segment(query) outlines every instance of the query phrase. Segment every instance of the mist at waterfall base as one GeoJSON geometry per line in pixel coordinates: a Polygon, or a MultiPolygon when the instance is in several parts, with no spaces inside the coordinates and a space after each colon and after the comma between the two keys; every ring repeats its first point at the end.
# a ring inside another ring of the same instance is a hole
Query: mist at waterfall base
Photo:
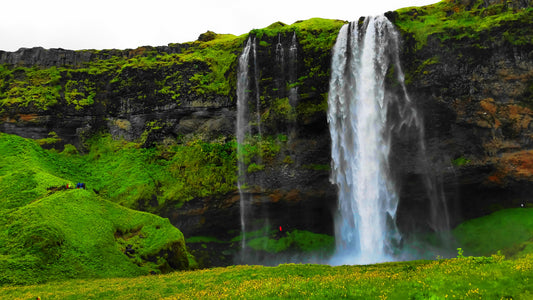
{"type": "MultiPolygon", "coordinates": [[[[327,116],[331,138],[331,183],[337,187],[338,201],[335,217],[335,252],[326,256],[300,253],[267,255],[249,248],[248,243],[252,238],[273,236],[267,208],[253,212],[254,193],[261,193],[256,180],[253,188],[249,185],[252,181],[243,158],[243,146],[251,136],[262,140],[260,86],[260,76],[256,50],[258,41],[251,35],[244,45],[238,63],[237,86],[237,140],[241,226],[241,249],[234,263],[273,265],[281,263],[318,263],[335,265],[348,264],[367,264],[383,262],[448,256],[446,233],[450,230],[445,197],[439,182],[431,173],[431,164],[426,154],[422,120],[406,90],[399,55],[399,34],[385,16],[366,17],[363,22],[354,22],[344,25],[339,32],[332,54],[327,116]],[[400,200],[398,178],[403,176],[397,161],[410,160],[417,166],[420,182],[426,192],[426,204],[427,217],[424,221],[428,228],[413,228],[418,232],[430,232],[440,240],[436,243],[426,243],[414,234],[407,236],[397,225],[397,211],[400,200]],[[394,144],[408,144],[407,150],[396,151],[394,144]]],[[[276,47],[277,88],[280,98],[287,97],[294,107],[298,101],[296,88],[285,89],[286,84],[296,81],[297,40],[293,33],[290,45],[283,45],[279,35],[276,47]]]]}

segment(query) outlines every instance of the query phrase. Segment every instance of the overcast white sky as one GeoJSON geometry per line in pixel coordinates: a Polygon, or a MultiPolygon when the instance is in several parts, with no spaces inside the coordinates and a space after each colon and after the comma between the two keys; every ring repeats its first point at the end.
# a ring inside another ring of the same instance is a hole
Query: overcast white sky
{"type": "Polygon", "coordinates": [[[34,47],[74,49],[119,49],[134,48],[145,45],[157,46],[196,40],[200,34],[209,30],[219,33],[244,34],[255,28],[263,28],[277,21],[291,24],[298,20],[303,20],[316,17],[353,21],[362,16],[382,14],[387,11],[405,7],[425,5],[440,2],[436,0],[260,0],[110,0],[2,0],[0,18],[0,50],[15,51],[22,47],[34,47]]]}

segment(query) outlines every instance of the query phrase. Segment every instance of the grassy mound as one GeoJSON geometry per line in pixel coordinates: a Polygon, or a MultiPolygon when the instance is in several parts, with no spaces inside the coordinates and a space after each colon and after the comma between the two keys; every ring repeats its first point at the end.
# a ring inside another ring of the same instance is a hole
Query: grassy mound
{"type": "Polygon", "coordinates": [[[43,149],[33,141],[6,134],[0,134],[0,151],[2,155],[0,162],[0,242],[0,284],[26,284],[71,278],[136,276],[151,273],[161,273],[176,269],[183,269],[189,266],[183,235],[165,219],[150,214],[127,209],[105,199],[91,190],[77,189],[66,189],[66,185],[89,176],[86,168],[65,156],[43,149]]]}
{"type": "Polygon", "coordinates": [[[455,228],[453,232],[458,241],[460,246],[464,249],[466,254],[473,255],[489,255],[501,251],[507,257],[521,257],[533,252],[533,208],[518,208],[498,211],[490,215],[468,221],[455,228]]]}

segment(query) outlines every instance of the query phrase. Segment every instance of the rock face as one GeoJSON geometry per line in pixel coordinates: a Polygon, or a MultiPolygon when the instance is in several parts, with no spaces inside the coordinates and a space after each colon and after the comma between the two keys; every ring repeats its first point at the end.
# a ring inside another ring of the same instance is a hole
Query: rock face
{"type": "MultiPolygon", "coordinates": [[[[406,25],[427,14],[424,9],[387,13],[387,17],[400,28],[403,41],[401,59],[405,73],[408,92],[423,116],[427,162],[420,164],[418,152],[407,159],[392,158],[400,191],[400,203],[397,222],[401,232],[428,227],[424,216],[428,214],[427,191],[421,189],[424,174],[432,172],[439,183],[432,192],[446,196],[452,226],[465,219],[479,216],[500,208],[531,204],[533,191],[533,97],[533,71],[532,14],[523,8],[532,6],[529,1],[515,1],[505,4],[500,1],[451,1],[447,16],[471,10],[485,17],[491,16],[493,7],[522,12],[515,18],[508,18],[477,30],[473,24],[463,27],[446,27],[429,34],[423,43],[406,25]]],[[[145,148],[182,135],[197,135],[209,140],[220,136],[233,137],[235,133],[237,60],[245,39],[234,38],[234,44],[216,44],[217,35],[210,32],[202,35],[199,42],[165,47],[145,47],[133,50],[85,51],[33,48],[10,53],[0,51],[0,63],[9,69],[0,84],[0,99],[9,99],[1,107],[0,131],[41,140],[54,131],[62,141],[51,146],[60,148],[65,144],[73,144],[82,149],[85,138],[98,131],[108,131],[115,137],[141,141],[145,148]],[[190,59],[194,52],[216,49],[216,57],[229,57],[220,76],[230,89],[222,92],[204,84],[218,80],[216,58],[210,60],[190,59]],[[24,102],[17,91],[22,81],[34,86],[40,84],[49,90],[31,92],[44,97],[50,95],[57,102],[47,106],[34,101],[24,102]],[[58,70],[42,83],[34,71],[23,67],[32,67],[58,70]]],[[[265,136],[283,135],[287,138],[277,154],[253,176],[252,187],[246,192],[253,195],[253,214],[259,217],[269,215],[273,224],[331,234],[333,230],[332,216],[336,205],[336,188],[329,182],[330,140],[326,115],[331,48],[342,22],[321,23],[314,19],[319,25],[313,27],[304,22],[288,26],[278,22],[265,29],[250,32],[257,40],[256,76],[260,79],[251,92],[259,94],[262,129],[265,136]],[[285,68],[280,67],[279,48],[289,49],[294,36],[298,36],[296,76],[290,79],[285,68]],[[298,104],[288,98],[290,89],[297,90],[298,104]]],[[[240,230],[239,195],[237,191],[218,197],[196,198],[180,208],[166,207],[160,212],[187,236],[212,235],[230,239],[240,230]]],[[[393,152],[411,153],[409,136],[398,135],[393,142],[393,152]]]]}
{"type": "MultiPolygon", "coordinates": [[[[432,34],[427,37],[427,44],[418,50],[412,43],[412,36],[405,34],[405,45],[402,59],[407,69],[408,87],[409,91],[423,112],[428,152],[444,183],[446,196],[455,210],[456,222],[465,218],[477,217],[503,207],[517,207],[531,202],[533,186],[530,180],[533,170],[527,162],[532,159],[530,150],[533,145],[533,111],[531,90],[533,79],[533,46],[531,42],[520,42],[521,37],[531,37],[532,31],[524,29],[530,27],[532,16],[530,12],[514,21],[502,21],[469,37],[465,37],[455,30],[432,34]]],[[[508,3],[510,9],[519,9],[530,5],[525,0],[508,3]]],[[[475,9],[475,1],[460,1],[469,9],[475,9]]],[[[499,5],[500,1],[485,1],[479,7],[488,7],[495,4],[499,5]]]]}

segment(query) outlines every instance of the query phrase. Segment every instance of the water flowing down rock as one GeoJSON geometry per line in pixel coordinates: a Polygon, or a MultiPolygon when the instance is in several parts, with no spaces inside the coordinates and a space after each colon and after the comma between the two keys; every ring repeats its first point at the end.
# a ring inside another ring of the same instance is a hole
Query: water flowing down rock
{"type": "MultiPolygon", "coordinates": [[[[393,255],[401,240],[400,234],[395,224],[395,218],[399,197],[393,171],[389,159],[391,155],[391,141],[397,133],[406,128],[414,128],[418,151],[423,157],[424,153],[423,133],[420,119],[406,91],[398,55],[398,35],[393,25],[384,16],[368,17],[360,24],[353,22],[344,26],[340,32],[333,50],[331,77],[328,104],[328,119],[332,143],[332,168],[331,181],[338,186],[338,209],[335,221],[336,251],[332,263],[371,263],[393,260],[393,255]],[[386,84],[387,76],[394,76],[394,80],[400,88],[389,91],[386,84]]],[[[433,179],[427,177],[427,187],[432,186],[433,179]]]]}

